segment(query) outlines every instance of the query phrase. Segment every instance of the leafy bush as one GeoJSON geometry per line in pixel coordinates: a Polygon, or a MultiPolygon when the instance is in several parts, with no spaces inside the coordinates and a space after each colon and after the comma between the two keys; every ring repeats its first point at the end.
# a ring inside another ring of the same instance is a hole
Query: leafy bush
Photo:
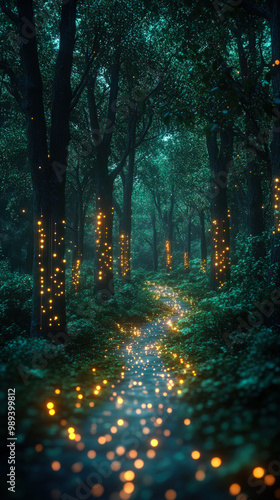
{"type": "Polygon", "coordinates": [[[12,273],[7,270],[6,266],[2,264],[0,268],[0,332],[0,342],[10,339],[15,335],[24,334],[26,335],[29,331],[30,325],[32,286],[31,276],[26,275],[22,275],[18,273],[12,273]]]}

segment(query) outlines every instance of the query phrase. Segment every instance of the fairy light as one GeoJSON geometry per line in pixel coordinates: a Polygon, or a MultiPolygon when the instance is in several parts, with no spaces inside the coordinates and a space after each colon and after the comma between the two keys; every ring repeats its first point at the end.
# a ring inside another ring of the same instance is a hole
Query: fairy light
{"type": "MultiPolygon", "coordinates": [[[[97,212],[96,219],[96,229],[95,227],[96,239],[95,241],[96,245],[96,252],[97,260],[96,258],[97,268],[97,274],[99,282],[106,281],[107,277],[112,275],[113,265],[112,245],[110,241],[109,225],[111,222],[111,218],[113,218],[113,206],[111,213],[107,215],[103,213],[101,209],[97,212]]],[[[100,198],[98,198],[98,205],[100,202],[100,198]]]]}
{"type": "Polygon", "coordinates": [[[184,267],[185,271],[188,271],[190,266],[189,254],[186,250],[184,253],[184,267]]]}
{"type": "Polygon", "coordinates": [[[280,192],[279,194],[280,188],[280,180],[279,178],[275,178],[274,183],[274,201],[273,199],[274,207],[274,217],[275,223],[274,234],[280,232],[280,192]]]}
{"type": "Polygon", "coordinates": [[[200,269],[204,272],[206,272],[206,259],[202,259],[204,260],[201,260],[201,265],[200,269]]]}
{"type": "MultiPolygon", "coordinates": [[[[214,248],[214,263],[215,281],[219,286],[220,288],[224,286],[226,279],[227,271],[230,264],[229,257],[229,247],[226,243],[226,229],[227,225],[225,219],[219,220],[212,220],[212,229],[214,248]]],[[[228,217],[230,217],[229,209],[228,211],[228,217]]]]}
{"type": "Polygon", "coordinates": [[[172,270],[172,245],[171,241],[167,240],[166,241],[165,245],[166,251],[166,270],[172,270]]]}
{"type": "Polygon", "coordinates": [[[129,232],[125,232],[120,234],[119,242],[120,250],[120,271],[121,275],[123,278],[130,275],[130,264],[131,260],[130,255],[130,235],[127,233],[129,232]]]}

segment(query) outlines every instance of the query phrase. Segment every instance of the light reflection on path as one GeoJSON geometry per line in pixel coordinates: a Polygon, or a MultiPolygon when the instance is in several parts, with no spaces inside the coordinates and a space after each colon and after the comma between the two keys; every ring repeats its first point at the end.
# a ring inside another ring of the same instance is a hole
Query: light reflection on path
{"type": "MultiPolygon", "coordinates": [[[[229,498],[224,492],[216,491],[218,481],[208,483],[208,478],[204,466],[197,458],[189,442],[183,439],[188,431],[177,411],[187,404],[178,397],[178,381],[166,367],[161,357],[157,343],[169,333],[171,324],[179,318],[186,306],[171,290],[164,287],[154,287],[154,291],[174,310],[174,316],[154,321],[141,328],[136,336],[117,354],[122,357],[126,366],[120,383],[113,387],[108,401],[98,408],[94,408],[86,419],[81,429],[81,440],[78,444],[74,441],[60,442],[61,451],[56,459],[51,464],[45,465],[43,469],[38,466],[39,482],[34,476],[32,481],[37,492],[43,486],[43,491],[38,497],[42,499],[83,500],[95,498],[110,500],[182,500],[189,499],[216,500],[229,498]]],[[[186,405],[185,419],[188,423],[188,409],[186,405]]]]}

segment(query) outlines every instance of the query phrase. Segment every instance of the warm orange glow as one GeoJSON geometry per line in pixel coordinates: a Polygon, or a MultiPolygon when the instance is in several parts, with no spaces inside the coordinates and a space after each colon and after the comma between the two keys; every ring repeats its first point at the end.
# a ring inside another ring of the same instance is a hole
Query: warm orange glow
{"type": "Polygon", "coordinates": [[[87,455],[90,459],[94,459],[96,456],[96,452],[93,450],[89,450],[87,454],[87,455]]]}
{"type": "Polygon", "coordinates": [[[191,457],[195,460],[199,459],[200,457],[200,452],[196,450],[191,453],[191,457]]]}
{"type": "Polygon", "coordinates": [[[276,480],[274,476],[270,474],[269,474],[265,476],[264,480],[265,484],[270,486],[274,484],[276,480]]]}
{"type": "Polygon", "coordinates": [[[186,426],[190,425],[191,421],[190,419],[186,419],[185,418],[184,423],[186,426]]]}
{"type": "Polygon", "coordinates": [[[218,457],[214,457],[213,459],[212,457],[211,463],[212,467],[216,468],[220,467],[220,466],[222,462],[220,458],[218,457]]]}
{"type": "Polygon", "coordinates": [[[53,462],[52,462],[51,466],[54,471],[56,471],[60,470],[61,466],[60,462],[56,461],[55,461],[53,462]]]}
{"type": "Polygon", "coordinates": [[[265,472],[265,470],[261,467],[258,467],[254,468],[253,472],[253,476],[256,478],[262,478],[264,476],[265,472]]]}
{"type": "Polygon", "coordinates": [[[144,466],[144,461],[140,459],[136,459],[138,460],[135,460],[134,464],[135,468],[140,469],[144,466]]]}
{"type": "Polygon", "coordinates": [[[196,480],[199,481],[203,481],[205,478],[205,472],[201,470],[198,470],[195,475],[196,480]]]}
{"type": "Polygon", "coordinates": [[[44,449],[43,448],[42,444],[38,444],[35,446],[35,450],[38,452],[40,452],[44,449]]]}
{"type": "Polygon", "coordinates": [[[151,446],[154,447],[158,446],[158,440],[156,439],[152,439],[150,442],[151,446]]]}
{"type": "Polygon", "coordinates": [[[98,497],[102,496],[104,491],[104,487],[100,484],[96,484],[92,487],[91,492],[94,497],[98,497]]]}
{"type": "Polygon", "coordinates": [[[239,494],[241,490],[241,488],[239,484],[235,483],[234,483],[230,486],[229,491],[229,493],[233,496],[235,496],[239,494]]]}
{"type": "Polygon", "coordinates": [[[124,454],[125,452],[125,448],[122,446],[118,446],[116,449],[116,453],[120,456],[124,454]]]}
{"type": "Polygon", "coordinates": [[[134,487],[135,488],[133,483],[132,482],[128,482],[124,484],[123,489],[125,493],[130,494],[134,491],[134,487]]]}
{"type": "Polygon", "coordinates": [[[52,409],[54,406],[55,405],[51,402],[49,402],[48,404],[47,402],[47,407],[48,409],[52,409]]]}
{"type": "Polygon", "coordinates": [[[83,466],[82,462],[77,462],[75,463],[71,466],[72,472],[77,473],[81,472],[83,468],[83,466]]]}
{"type": "Polygon", "coordinates": [[[135,477],[135,473],[132,471],[131,470],[124,472],[123,475],[125,481],[132,481],[135,477]]]}
{"type": "Polygon", "coordinates": [[[171,489],[170,489],[165,492],[165,496],[166,500],[175,500],[177,498],[177,494],[175,490],[171,489]]]}

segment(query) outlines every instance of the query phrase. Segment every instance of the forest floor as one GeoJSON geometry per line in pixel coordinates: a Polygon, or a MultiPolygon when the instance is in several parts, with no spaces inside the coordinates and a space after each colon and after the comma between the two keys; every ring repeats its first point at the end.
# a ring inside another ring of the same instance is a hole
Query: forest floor
{"type": "MultiPolygon", "coordinates": [[[[31,378],[23,394],[30,394],[26,416],[22,420],[18,414],[17,469],[17,487],[13,499],[31,498],[35,500],[85,500],[90,497],[105,500],[225,500],[229,498],[247,500],[280,498],[277,483],[280,470],[279,458],[272,448],[269,455],[266,450],[271,442],[270,430],[274,429],[275,402],[272,411],[267,403],[262,419],[263,428],[254,425],[256,412],[260,414],[260,400],[257,396],[258,407],[253,408],[246,392],[244,396],[238,384],[251,388],[239,357],[212,343],[213,335],[206,330],[205,337],[197,337],[194,323],[189,334],[182,336],[182,324],[193,316],[197,324],[201,314],[191,297],[164,284],[150,283],[150,306],[149,319],[141,328],[138,321],[130,322],[128,328],[117,324],[119,332],[106,334],[106,325],[98,339],[98,345],[89,343],[88,334],[73,338],[73,354],[68,359],[73,362],[76,348],[77,365],[68,368],[62,358],[61,384],[52,385],[50,371],[39,370],[42,379],[31,378]],[[54,401],[55,416],[48,415],[47,401],[54,401]],[[261,465],[259,472],[263,475],[259,479],[252,476],[253,469],[261,465]],[[31,403],[39,388],[41,392],[38,402],[31,403]],[[28,429],[25,439],[20,440],[25,423],[28,429]],[[88,375],[78,372],[77,366],[90,371],[88,375]],[[96,362],[96,353],[105,360],[96,362]],[[38,381],[34,391],[31,380],[38,381]],[[54,387],[62,387],[55,395],[54,387]],[[234,380],[236,370],[240,379],[234,380]]],[[[85,313],[84,305],[73,325],[78,325],[85,313]]],[[[213,308],[209,313],[217,326],[218,322],[213,308]]],[[[123,288],[128,301],[133,290],[123,288]]],[[[55,375],[55,367],[50,360],[49,367],[55,375]]],[[[86,325],[93,324],[88,316],[86,325]]]]}
{"type": "MultiPolygon", "coordinates": [[[[188,404],[180,401],[180,388],[177,377],[173,377],[171,368],[165,365],[160,352],[160,343],[164,337],[168,336],[173,325],[186,310],[186,303],[179,299],[177,294],[166,287],[156,287],[156,292],[160,298],[172,308],[172,316],[161,318],[151,322],[136,330],[135,334],[127,344],[115,352],[123,360],[125,367],[119,381],[112,385],[100,404],[86,416],[79,429],[71,429],[71,422],[64,422],[65,428],[60,438],[53,441],[48,440],[34,461],[20,467],[20,484],[24,483],[27,490],[20,488],[21,494],[34,500],[54,499],[70,500],[97,497],[113,500],[125,499],[157,500],[212,499],[216,500],[230,498],[228,494],[228,486],[221,473],[222,466],[216,469],[211,466],[211,457],[203,454],[203,443],[195,444],[189,441],[188,434],[191,424],[188,418],[188,404]],[[79,439],[68,439],[71,433],[79,439]],[[200,449],[201,457],[197,459],[199,453],[191,453],[200,449]]],[[[25,450],[18,452],[18,464],[24,464],[25,450]]]]}

